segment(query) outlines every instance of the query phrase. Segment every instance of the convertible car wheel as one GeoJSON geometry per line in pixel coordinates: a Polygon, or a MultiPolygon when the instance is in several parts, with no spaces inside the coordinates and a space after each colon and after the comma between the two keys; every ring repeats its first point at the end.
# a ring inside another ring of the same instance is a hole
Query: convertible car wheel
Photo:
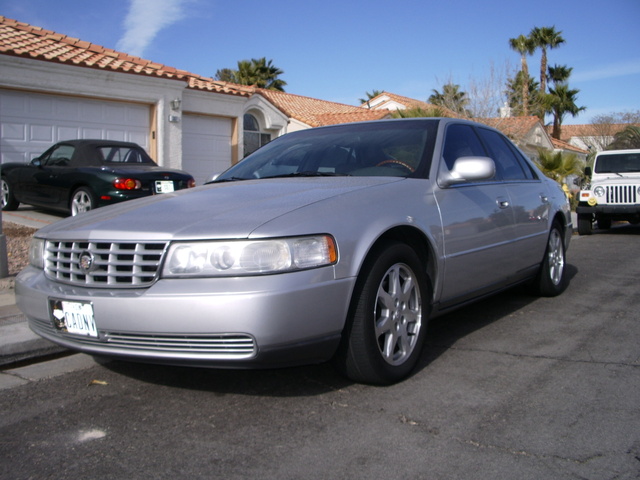
{"type": "Polygon", "coordinates": [[[71,212],[72,216],[76,216],[80,213],[83,213],[94,209],[96,204],[94,194],[88,189],[83,187],[77,189],[73,194],[71,200],[71,212]]]}
{"type": "Polygon", "coordinates": [[[0,180],[1,202],[2,206],[2,210],[8,211],[12,211],[17,209],[20,203],[16,200],[11,187],[7,180],[3,176],[0,180]]]}
{"type": "Polygon", "coordinates": [[[340,369],[354,381],[376,384],[389,384],[399,381],[408,375],[417,363],[424,340],[429,309],[431,291],[422,263],[416,254],[409,246],[399,243],[390,243],[372,253],[371,260],[364,268],[355,290],[350,311],[350,316],[341,347],[336,358],[340,369]]]}
{"type": "Polygon", "coordinates": [[[547,248],[537,278],[537,287],[540,295],[547,296],[556,296],[563,292],[567,286],[567,281],[565,259],[565,246],[563,240],[563,233],[558,223],[554,223],[551,229],[548,239],[547,248]]]}

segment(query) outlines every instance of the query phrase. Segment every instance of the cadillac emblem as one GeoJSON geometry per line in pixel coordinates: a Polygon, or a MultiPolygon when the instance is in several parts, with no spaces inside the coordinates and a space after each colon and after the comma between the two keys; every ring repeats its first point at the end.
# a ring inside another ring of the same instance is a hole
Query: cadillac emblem
{"type": "Polygon", "coordinates": [[[85,273],[91,272],[94,268],[94,259],[93,254],[88,251],[85,251],[80,254],[78,265],[80,269],[85,273]]]}

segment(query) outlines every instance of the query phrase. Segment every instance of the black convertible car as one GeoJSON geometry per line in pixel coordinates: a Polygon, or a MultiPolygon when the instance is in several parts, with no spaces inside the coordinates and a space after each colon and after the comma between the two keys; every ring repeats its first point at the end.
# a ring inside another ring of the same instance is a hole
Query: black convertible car
{"type": "Polygon", "coordinates": [[[142,147],[134,143],[104,140],[70,140],[57,143],[40,156],[29,163],[8,163],[2,165],[0,186],[2,210],[16,210],[20,203],[68,212],[74,215],[102,206],[151,195],[169,192],[195,186],[194,177],[181,170],[159,167],[149,156],[142,147]]]}

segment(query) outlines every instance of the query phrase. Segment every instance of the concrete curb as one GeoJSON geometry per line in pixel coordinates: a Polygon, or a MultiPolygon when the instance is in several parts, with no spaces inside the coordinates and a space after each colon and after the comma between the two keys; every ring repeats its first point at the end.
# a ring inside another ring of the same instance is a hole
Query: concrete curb
{"type": "Polygon", "coordinates": [[[30,330],[25,317],[15,304],[15,297],[13,288],[15,277],[0,279],[0,367],[14,364],[28,360],[60,353],[67,350],[37,335],[30,330]]]}

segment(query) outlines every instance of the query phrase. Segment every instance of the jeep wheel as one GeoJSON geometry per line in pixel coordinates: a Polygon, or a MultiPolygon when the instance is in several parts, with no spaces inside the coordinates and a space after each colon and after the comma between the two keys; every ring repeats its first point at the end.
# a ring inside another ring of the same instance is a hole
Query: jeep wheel
{"type": "Polygon", "coordinates": [[[581,235],[591,235],[592,231],[592,214],[578,214],[578,233],[581,235]]]}

